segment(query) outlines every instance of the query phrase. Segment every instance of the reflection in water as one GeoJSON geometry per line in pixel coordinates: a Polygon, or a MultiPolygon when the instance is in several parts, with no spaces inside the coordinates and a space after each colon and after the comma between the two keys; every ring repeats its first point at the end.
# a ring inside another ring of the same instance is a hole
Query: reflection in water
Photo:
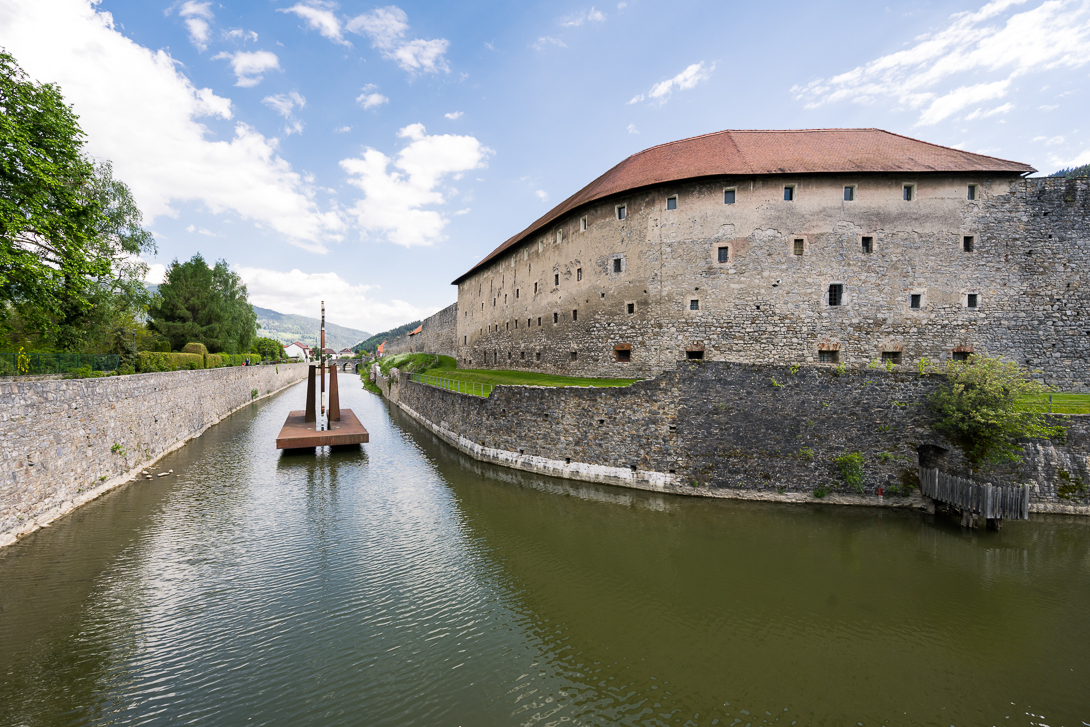
{"type": "Polygon", "coordinates": [[[301,394],[298,387],[232,416],[163,462],[179,476],[133,483],[0,553],[0,724],[33,725],[200,723],[424,725],[679,724],[1077,724],[1090,721],[1087,697],[1090,563],[1086,521],[1055,518],[1008,524],[1002,533],[969,533],[948,522],[899,511],[696,500],[549,478],[474,462],[368,393],[346,386],[341,395],[372,433],[363,449],[291,457],[271,448],[280,424],[301,394]]]}

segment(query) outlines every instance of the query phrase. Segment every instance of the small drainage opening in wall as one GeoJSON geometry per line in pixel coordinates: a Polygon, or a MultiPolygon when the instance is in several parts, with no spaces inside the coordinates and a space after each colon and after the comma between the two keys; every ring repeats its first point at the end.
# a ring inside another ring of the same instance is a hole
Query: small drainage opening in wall
{"type": "Polygon", "coordinates": [[[566,459],[566,464],[569,465],[571,464],[571,459],[572,458],[568,457],[566,459]]]}
{"type": "Polygon", "coordinates": [[[519,454],[522,455],[524,454],[524,449],[522,448],[519,449],[519,454]]]}
{"type": "Polygon", "coordinates": [[[598,419],[598,423],[599,425],[603,425],[604,423],[604,419],[598,419]]]}
{"type": "Polygon", "coordinates": [[[635,464],[633,464],[629,467],[631,467],[631,471],[634,473],[637,472],[637,465],[635,464]]]}
{"type": "Polygon", "coordinates": [[[676,470],[674,469],[669,469],[668,472],[670,474],[676,474],[676,470]]]}

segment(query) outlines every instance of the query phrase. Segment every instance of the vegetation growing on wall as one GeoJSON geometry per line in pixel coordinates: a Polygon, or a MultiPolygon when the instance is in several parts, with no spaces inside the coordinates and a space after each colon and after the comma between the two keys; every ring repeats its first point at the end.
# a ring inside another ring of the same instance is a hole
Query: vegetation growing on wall
{"type": "Polygon", "coordinates": [[[1052,423],[1045,413],[1018,405],[1021,399],[1040,396],[1048,391],[1048,387],[1030,377],[1030,372],[1019,367],[1018,363],[980,356],[972,356],[966,361],[947,361],[945,369],[946,382],[932,397],[929,403],[938,420],[934,426],[953,440],[962,448],[968,460],[978,467],[1005,461],[1020,462],[1019,438],[1055,438],[1063,435],[1066,428],[1052,423]]]}

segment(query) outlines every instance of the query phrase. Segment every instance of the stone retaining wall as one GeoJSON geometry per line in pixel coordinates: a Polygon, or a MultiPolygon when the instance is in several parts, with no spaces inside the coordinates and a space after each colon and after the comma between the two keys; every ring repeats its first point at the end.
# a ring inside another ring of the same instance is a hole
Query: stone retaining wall
{"type": "Polygon", "coordinates": [[[278,366],[258,366],[155,373],[88,379],[40,381],[8,381],[0,383],[0,547],[133,477],[140,470],[246,404],[306,378],[307,364],[282,364],[278,366]]]}
{"type": "MultiPolygon", "coordinates": [[[[889,497],[905,483],[915,483],[920,461],[956,474],[970,475],[969,465],[957,447],[933,430],[924,401],[941,382],[938,377],[874,370],[834,372],[826,368],[752,365],[723,362],[683,363],[655,378],[621,388],[497,386],[489,398],[468,396],[402,379],[394,369],[388,379],[371,370],[386,397],[445,440],[477,459],[515,468],[570,478],[680,494],[791,501],[812,501],[815,488],[829,489],[825,502],[922,506],[918,497],[889,497]],[[861,452],[865,462],[862,494],[847,490],[835,458],[848,452],[861,452]]],[[[978,474],[978,478],[998,484],[1021,482],[1033,484],[1035,510],[1090,513],[1090,417],[1064,417],[1071,426],[1065,443],[1027,442],[1023,465],[978,474]]]]}
{"type": "Polygon", "coordinates": [[[426,353],[439,354],[454,357],[457,352],[456,340],[457,328],[458,304],[455,303],[422,321],[420,333],[414,335],[404,334],[386,342],[383,351],[385,356],[404,353],[426,353]]]}

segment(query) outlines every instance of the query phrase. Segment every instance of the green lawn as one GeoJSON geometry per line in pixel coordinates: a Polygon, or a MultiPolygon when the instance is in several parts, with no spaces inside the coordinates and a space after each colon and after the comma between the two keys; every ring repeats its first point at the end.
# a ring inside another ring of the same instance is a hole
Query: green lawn
{"type": "Polygon", "coordinates": [[[526,385],[560,387],[572,386],[593,387],[622,387],[630,385],[640,379],[624,379],[571,377],[513,370],[443,369],[431,369],[423,373],[428,375],[461,381],[499,385],[526,385]]]}
{"type": "MultiPolygon", "coordinates": [[[[1090,394],[1071,394],[1053,393],[1052,398],[1052,405],[1051,409],[1052,413],[1071,414],[1090,414],[1090,394]]],[[[1019,405],[1026,410],[1049,411],[1049,395],[1045,394],[1035,397],[1027,397],[1020,400],[1019,405]]]]}

